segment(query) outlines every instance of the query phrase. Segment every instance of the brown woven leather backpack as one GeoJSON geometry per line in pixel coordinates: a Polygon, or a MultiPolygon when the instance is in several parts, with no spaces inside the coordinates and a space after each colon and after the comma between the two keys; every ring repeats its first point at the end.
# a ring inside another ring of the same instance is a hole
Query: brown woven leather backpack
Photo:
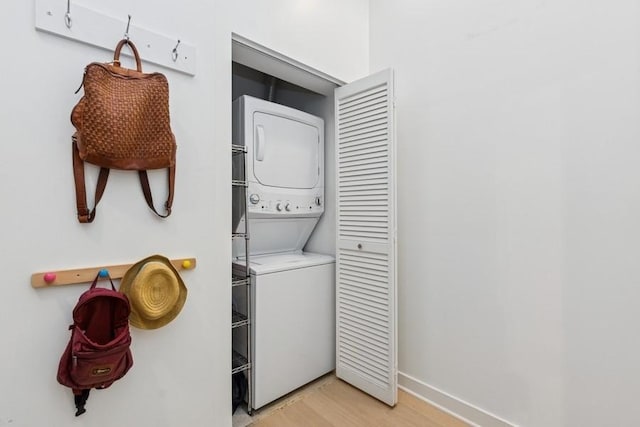
{"type": "Polygon", "coordinates": [[[170,215],[174,189],[176,148],[175,139],[170,127],[168,81],[162,73],[143,74],[139,53],[131,41],[123,39],[116,46],[113,63],[91,63],[86,66],[83,79],[84,95],[71,112],[71,120],[77,131],[73,136],[73,161],[78,219],[81,223],[91,222],[95,219],[96,209],[105,189],[110,169],[138,170],[143,193],[148,206],[159,216],[164,218],[170,215]],[[165,205],[166,213],[160,214],[154,206],[146,170],[168,168],[168,199],[165,205]],[[101,167],[96,188],[94,207],[91,211],[87,208],[83,160],[101,167]],[[120,66],[120,51],[125,44],[132,49],[138,70],[127,69],[120,66]]]}

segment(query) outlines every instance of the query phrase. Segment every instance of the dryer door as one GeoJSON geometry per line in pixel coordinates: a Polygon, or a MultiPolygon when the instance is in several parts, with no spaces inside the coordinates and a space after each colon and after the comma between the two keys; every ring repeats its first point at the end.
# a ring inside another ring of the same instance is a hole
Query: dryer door
{"type": "Polygon", "coordinates": [[[253,155],[253,169],[256,180],[261,184],[267,186],[286,188],[309,189],[313,188],[317,185],[320,178],[321,157],[320,148],[320,131],[317,127],[295,120],[271,114],[260,112],[254,112],[253,117],[254,146],[253,155]]]}

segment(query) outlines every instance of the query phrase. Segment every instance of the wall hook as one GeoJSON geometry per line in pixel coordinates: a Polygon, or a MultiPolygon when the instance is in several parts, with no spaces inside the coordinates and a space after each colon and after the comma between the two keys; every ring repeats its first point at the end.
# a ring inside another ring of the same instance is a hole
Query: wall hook
{"type": "Polygon", "coordinates": [[[72,21],[70,9],[70,0],[67,0],[67,10],[64,17],[65,21],[65,24],[68,29],[71,29],[72,25],[72,21]]]}
{"type": "Polygon", "coordinates": [[[125,40],[129,41],[129,31],[131,19],[131,15],[129,14],[126,28],[125,32],[124,37],[125,40]]]}
{"type": "Polygon", "coordinates": [[[180,41],[178,38],[176,46],[173,48],[172,53],[172,58],[173,62],[176,62],[178,58],[178,53],[177,49],[180,43],[180,41]]]}

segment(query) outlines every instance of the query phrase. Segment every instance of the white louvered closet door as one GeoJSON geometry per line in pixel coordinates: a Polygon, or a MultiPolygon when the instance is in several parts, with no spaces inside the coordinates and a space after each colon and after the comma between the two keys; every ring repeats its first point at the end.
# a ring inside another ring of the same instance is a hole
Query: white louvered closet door
{"type": "Polygon", "coordinates": [[[336,305],[336,372],[337,376],[391,406],[395,405],[397,400],[396,250],[395,235],[395,150],[392,70],[387,70],[336,89],[336,150],[337,190],[336,305]]]}

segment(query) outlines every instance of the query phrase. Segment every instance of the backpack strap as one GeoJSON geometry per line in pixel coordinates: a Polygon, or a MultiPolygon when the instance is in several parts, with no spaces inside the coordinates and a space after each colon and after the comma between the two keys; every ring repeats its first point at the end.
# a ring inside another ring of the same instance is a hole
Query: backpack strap
{"type": "Polygon", "coordinates": [[[90,288],[91,289],[95,288],[99,279],[105,277],[103,278],[108,278],[110,282],[112,290],[115,291],[116,291],[116,289],[111,278],[109,274],[107,272],[106,276],[101,276],[99,271],[99,273],[96,276],[91,285],[90,288]]]}
{"type": "MultiPolygon", "coordinates": [[[[110,169],[102,167],[99,174],[95,193],[93,210],[89,211],[86,200],[86,192],[84,168],[84,163],[80,157],[77,145],[77,134],[73,135],[72,142],[74,178],[76,193],[77,216],[80,223],[92,223],[95,217],[97,206],[101,199],[105,190],[110,170],[110,169]]],[[[147,204],[152,211],[160,217],[165,218],[171,214],[171,209],[173,201],[175,182],[175,165],[168,168],[168,198],[165,204],[166,214],[160,214],[154,207],[148,176],[146,170],[139,170],[139,177],[143,193],[147,204]]]]}
{"type": "Polygon", "coordinates": [[[86,412],[85,406],[88,399],[90,393],[90,389],[73,389],[74,398],[74,402],[77,410],[75,416],[77,417],[81,415],[86,412]]]}
{"type": "Polygon", "coordinates": [[[72,139],[72,152],[73,160],[74,178],[76,193],[77,216],[80,223],[90,223],[94,220],[97,206],[103,195],[107,182],[110,170],[107,168],[101,168],[98,178],[95,195],[93,209],[89,211],[86,200],[86,193],[84,167],[84,163],[80,157],[77,145],[77,136],[75,133],[72,139]]]}
{"type": "Polygon", "coordinates": [[[165,204],[166,214],[161,214],[155,209],[151,192],[148,176],[146,170],[139,170],[139,177],[143,193],[148,206],[155,214],[162,218],[168,217],[171,213],[175,182],[175,165],[168,168],[167,172],[168,176],[168,186],[169,190],[168,194],[168,198],[165,204]]]}

